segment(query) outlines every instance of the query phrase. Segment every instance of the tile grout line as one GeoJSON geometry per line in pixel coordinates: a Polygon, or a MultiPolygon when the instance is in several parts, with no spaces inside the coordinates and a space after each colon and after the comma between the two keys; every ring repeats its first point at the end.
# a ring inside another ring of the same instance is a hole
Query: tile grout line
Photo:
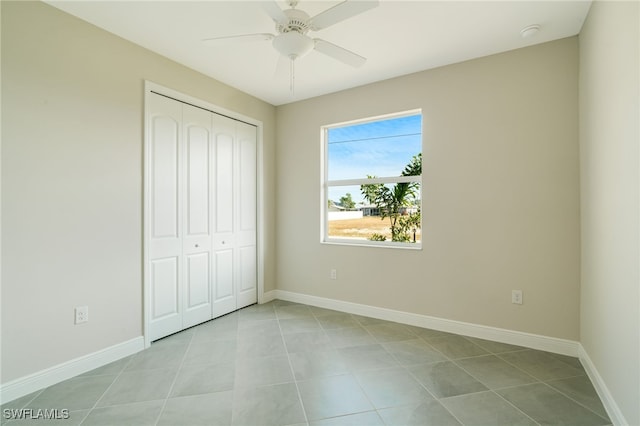
{"type": "MultiPolygon", "coordinates": [[[[540,424],[528,415],[523,411],[506,399],[492,388],[485,383],[478,377],[473,374],[457,362],[458,360],[476,358],[488,356],[493,356],[498,359],[507,362],[501,358],[497,356],[497,354],[487,349],[483,348],[480,345],[476,345],[489,352],[485,355],[483,355],[472,357],[468,357],[456,359],[451,360],[456,366],[476,380],[487,388],[486,390],[464,394],[462,395],[470,395],[489,391],[504,401],[527,418],[534,422],[536,425],[540,426],[540,424]]],[[[540,383],[539,379],[529,374],[518,368],[516,368],[536,380],[537,382],[532,383],[540,383]]],[[[515,385],[509,387],[518,387],[524,385],[515,385]]],[[[450,398],[454,398],[461,395],[453,396],[450,398]]],[[[508,386],[503,388],[509,388],[508,386]]],[[[506,363],[510,365],[510,363],[506,363]]]]}
{"type": "MultiPolygon", "coordinates": [[[[569,395],[565,393],[560,390],[555,388],[548,383],[547,382],[543,382],[541,383],[545,385],[554,391],[564,396],[573,402],[586,409],[597,416],[611,423],[611,419],[604,418],[603,416],[598,413],[594,411],[589,407],[581,403],[573,398],[569,395]]],[[[561,379],[556,379],[559,380],[563,380],[571,378],[580,377],[582,376],[571,376],[573,377],[569,377],[561,379]]]]}
{"type": "MultiPolygon", "coordinates": [[[[586,373],[577,375],[560,378],[553,379],[545,381],[527,372],[521,368],[505,359],[498,354],[494,354],[499,358],[508,364],[521,371],[538,380],[538,383],[542,383],[548,386],[562,395],[566,397],[572,401],[585,408],[594,414],[604,419],[601,415],[592,410],[588,407],[582,404],[568,395],[554,388],[546,383],[549,381],[553,381],[564,380],[572,378],[587,376],[586,373]]],[[[572,368],[576,368],[575,367],[559,358],[554,357],[550,355],[555,359],[561,362],[567,366],[572,368]]],[[[527,350],[533,350],[532,348],[527,350]]],[[[513,353],[512,351],[507,353],[513,353]]]]}
{"type": "Polygon", "coordinates": [[[506,386],[495,389],[500,389],[514,387],[536,383],[543,382],[540,379],[532,375],[521,369],[501,358],[494,353],[489,354],[476,357],[471,357],[456,359],[452,360],[453,363],[476,380],[486,386],[488,390],[494,390],[485,383],[478,377],[468,370],[463,366],[456,361],[488,356],[492,356],[504,362],[535,380],[533,382],[510,386],[506,386]]]}
{"type": "MultiPolygon", "coordinates": [[[[421,336],[417,337],[421,339],[436,351],[444,356],[446,360],[440,362],[450,362],[470,376],[479,383],[480,383],[487,388],[481,391],[473,392],[442,398],[438,398],[429,391],[407,367],[405,367],[415,380],[427,390],[444,409],[448,412],[459,422],[463,425],[466,424],[452,412],[448,409],[446,405],[441,403],[441,399],[453,398],[465,395],[469,395],[481,393],[489,391],[493,393],[505,401],[523,415],[533,421],[536,425],[541,426],[533,419],[517,407],[512,404],[497,393],[481,380],[458,363],[459,360],[466,359],[481,358],[479,357],[493,356],[501,360],[503,358],[498,357],[496,353],[477,344],[468,339],[465,336],[459,335],[469,342],[487,352],[480,355],[458,358],[452,358],[429,343],[428,339],[421,336]]],[[[534,379],[539,381],[540,380],[523,371],[526,374],[534,379]]],[[[433,363],[424,363],[427,364],[435,364],[433,363]]]]}
{"type": "MultiPolygon", "coordinates": [[[[506,399],[492,388],[485,383],[478,377],[473,374],[453,359],[454,364],[472,377],[480,383],[487,387],[487,390],[473,393],[487,392],[488,391],[492,393],[497,396],[523,415],[527,418],[534,422],[536,425],[540,426],[539,423],[532,418],[523,411],[506,399]]],[[[493,356],[498,359],[506,362],[495,353],[486,349],[490,353],[481,356],[493,356]]],[[[538,382],[532,382],[534,383],[540,383],[539,379],[514,366],[517,370],[521,371],[538,382]]],[[[524,385],[515,385],[511,387],[518,387],[524,385]]],[[[460,358],[463,359],[469,359],[475,357],[469,357],[467,358],[460,358]]],[[[512,365],[508,361],[507,364],[512,365]]]]}
{"type": "Polygon", "coordinates": [[[160,410],[154,423],[156,426],[161,418],[166,406],[166,404],[172,392],[178,377],[183,366],[188,352],[193,342],[195,334],[192,334],[187,345],[187,347],[183,355],[172,382],[167,393],[166,397],[164,398],[162,406],[160,410]]]}
{"type": "MultiPolygon", "coordinates": [[[[432,396],[434,401],[435,401],[447,412],[462,425],[465,424],[439,400],[443,398],[439,398],[430,391],[414,374],[409,368],[409,366],[402,366],[409,374],[421,387],[425,389],[428,394],[432,396]]],[[[424,364],[415,364],[418,365],[435,364],[433,363],[426,363],[424,364]]],[[[442,361],[445,362],[447,361],[442,361]]]]}
{"type": "MultiPolygon", "coordinates": [[[[410,369],[408,365],[403,365],[394,354],[390,352],[382,343],[381,345],[383,348],[392,358],[396,360],[401,367],[409,374],[411,378],[426,391],[433,399],[438,404],[457,421],[462,425],[465,425],[460,419],[443,404],[440,401],[418,378],[410,369]]],[[[429,363],[424,363],[412,365],[412,366],[419,365],[434,364],[439,362],[443,362],[452,361],[448,356],[434,347],[425,339],[421,336],[411,330],[408,330],[415,335],[417,339],[424,342],[431,348],[435,351],[443,356],[446,359],[442,361],[437,361],[429,363]]]]}
{"type": "Polygon", "coordinates": [[[239,351],[238,350],[239,346],[241,317],[240,312],[243,308],[238,310],[237,311],[237,320],[235,342],[236,340],[236,348],[234,356],[234,379],[231,398],[231,406],[230,421],[230,425],[232,425],[234,420],[234,412],[235,404],[236,388],[235,377],[237,372],[236,367],[237,369],[237,363],[239,351]]]}
{"type": "MultiPolygon", "coordinates": [[[[379,419],[384,423],[375,405],[371,400],[371,399],[364,389],[354,373],[350,368],[347,368],[347,373],[343,374],[333,375],[329,377],[335,377],[348,375],[352,377],[358,386],[364,396],[369,403],[372,408],[371,410],[362,411],[355,413],[351,413],[333,416],[320,420],[323,420],[348,416],[370,412],[375,412],[379,419]]],[[[322,330],[330,341],[332,340],[327,333],[327,330],[322,324],[319,320],[319,318],[312,310],[311,313],[318,322],[322,330]]],[[[376,341],[375,337],[361,324],[354,318],[352,314],[348,314],[351,319],[352,319],[361,327],[376,341]]],[[[331,344],[331,349],[340,355],[337,351],[337,348],[331,344]]],[[[332,328],[332,330],[342,329],[346,327],[338,327],[336,328],[332,328]]]]}
{"type": "MultiPolygon", "coordinates": [[[[309,425],[309,421],[303,400],[300,391],[298,384],[298,380],[296,379],[295,372],[293,367],[285,338],[281,327],[280,320],[277,309],[277,306],[274,305],[274,312],[278,326],[280,337],[282,341],[287,359],[298,398],[298,400],[301,406],[304,418],[305,425],[309,425]]],[[[311,311],[312,316],[315,317],[311,311]]]]}
{"type": "Polygon", "coordinates": [[[521,409],[511,402],[494,390],[490,388],[490,391],[511,406],[535,423],[536,425],[540,426],[540,423],[538,422],[526,413],[521,409]]]}
{"type": "MultiPolygon", "coordinates": [[[[477,377],[470,372],[461,365],[454,361],[455,365],[456,365],[468,374],[479,382],[486,386],[488,390],[497,396],[533,422],[537,425],[540,426],[538,422],[518,407],[516,406],[501,395],[492,388],[491,388],[477,377]]],[[[530,384],[541,383],[540,379],[532,375],[520,368],[516,366],[499,356],[499,354],[486,349],[489,353],[489,355],[493,356],[498,359],[504,362],[525,374],[535,380],[535,381],[531,383],[511,386],[507,387],[500,388],[498,389],[503,389],[528,385],[530,384]]],[[[517,351],[508,352],[508,353],[517,352],[517,351]]],[[[470,359],[468,358],[462,358],[465,359],[470,359]]]]}
{"type": "MultiPolygon", "coordinates": [[[[48,388],[43,388],[34,392],[32,392],[36,395],[34,397],[29,399],[25,404],[21,405],[20,405],[18,409],[26,409],[27,406],[33,402],[34,402],[37,397],[48,388]]],[[[1,405],[3,406],[0,406],[3,410],[3,414],[1,418],[0,419],[0,424],[4,426],[5,425],[9,425],[16,422],[16,420],[14,419],[7,419],[5,422],[4,411],[4,406],[5,404],[1,405]]],[[[8,404],[12,402],[13,401],[9,401],[7,404],[8,404]]]]}
{"type": "MultiPolygon", "coordinates": [[[[47,389],[45,387],[34,392],[35,396],[31,398],[25,403],[21,405],[17,408],[18,410],[22,409],[26,409],[26,407],[30,404],[35,401],[35,400],[39,395],[47,389]]],[[[3,410],[3,414],[1,418],[0,416],[0,424],[4,426],[5,425],[15,422],[15,420],[13,419],[8,419],[5,421],[4,413],[5,407],[5,405],[9,404],[14,401],[10,401],[0,406],[3,410]]]]}
{"type": "MultiPolygon", "coordinates": [[[[544,382],[544,380],[529,372],[520,367],[514,363],[503,357],[503,353],[498,353],[494,355],[511,366],[524,373],[532,377],[538,381],[539,382],[544,382]]],[[[539,351],[532,349],[528,349],[526,350],[530,351],[545,352],[543,351],[539,351]]],[[[508,353],[512,353],[514,352],[510,352],[508,353]]]]}
{"type": "MultiPolygon", "coordinates": [[[[386,423],[380,414],[378,409],[371,399],[353,371],[349,367],[348,369],[349,373],[352,375],[355,381],[365,397],[373,409],[373,410],[366,411],[358,413],[351,413],[354,414],[358,414],[371,411],[374,411],[382,423],[386,424],[386,423]]],[[[386,348],[379,342],[377,340],[367,328],[363,325],[351,314],[349,314],[350,318],[354,320],[358,324],[386,351],[386,348]]],[[[394,360],[396,359],[390,354],[394,360]]],[[[393,368],[392,366],[388,368],[393,368]]]]}
{"type": "MultiPolygon", "coordinates": [[[[523,350],[512,351],[496,353],[489,351],[491,356],[492,355],[516,369],[536,380],[533,382],[519,385],[507,386],[494,389],[490,388],[477,377],[475,376],[461,365],[454,360],[454,363],[479,382],[488,387],[489,390],[495,394],[529,418],[537,424],[540,424],[497,392],[495,390],[507,389],[536,384],[542,384],[566,397],[601,418],[602,416],[574,399],[568,395],[551,386],[545,381],[531,374],[500,356],[499,354],[519,352],[526,350],[534,350],[526,348],[523,350]]],[[[570,378],[581,377],[585,375],[580,374],[579,375],[564,377],[565,378],[554,379],[551,381],[564,380],[570,378]]],[[[553,357],[569,367],[576,368],[560,359],[553,357]]],[[[468,357],[463,359],[478,358],[476,357],[468,357]]]]}
{"type": "Polygon", "coordinates": [[[91,408],[89,408],[87,412],[83,418],[78,424],[79,426],[83,425],[91,413],[96,409],[98,404],[104,397],[124,372],[129,364],[131,363],[133,359],[137,354],[129,356],[129,360],[123,366],[109,386],[105,390],[99,398],[95,402],[91,408]]]}
{"type": "MultiPolygon", "coordinates": [[[[462,425],[465,423],[446,407],[440,400],[444,398],[439,398],[430,391],[409,368],[409,366],[402,365],[393,354],[389,352],[387,348],[382,343],[381,345],[398,363],[402,367],[406,370],[409,374],[428,394],[432,396],[434,401],[435,401],[448,413],[457,421],[462,425]]],[[[445,358],[441,361],[437,361],[412,365],[412,366],[432,364],[447,362],[450,362],[457,366],[455,359],[450,357],[436,347],[431,344],[428,339],[421,336],[411,330],[408,330],[416,336],[416,338],[424,342],[437,353],[445,358]]],[[[363,328],[367,329],[364,325],[363,328]]],[[[378,340],[373,336],[376,341],[378,340]]]]}

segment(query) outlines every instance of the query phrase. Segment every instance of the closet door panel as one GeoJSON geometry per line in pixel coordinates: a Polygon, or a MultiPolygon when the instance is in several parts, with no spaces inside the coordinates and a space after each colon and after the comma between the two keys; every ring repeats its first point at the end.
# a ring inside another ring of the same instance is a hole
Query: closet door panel
{"type": "Polygon", "coordinates": [[[183,265],[182,254],[182,220],[180,190],[182,184],[181,169],[182,105],[162,96],[152,94],[149,99],[150,112],[148,115],[147,130],[149,134],[147,144],[149,168],[148,196],[149,216],[148,236],[150,304],[149,325],[151,338],[155,339],[180,330],[182,326],[181,302],[181,277],[183,265]]]}
{"type": "Polygon", "coordinates": [[[236,295],[236,290],[234,280],[234,252],[231,248],[225,250],[217,250],[214,255],[215,259],[214,268],[214,302],[212,317],[217,317],[237,310],[236,295]]]}
{"type": "Polygon", "coordinates": [[[212,289],[211,264],[211,178],[211,150],[210,146],[211,134],[211,113],[189,105],[183,105],[184,151],[184,180],[183,203],[185,212],[184,221],[183,253],[185,260],[183,319],[183,329],[211,319],[212,302],[211,297],[212,289]]]}
{"type": "Polygon", "coordinates": [[[257,302],[257,293],[256,288],[257,278],[256,245],[241,247],[238,250],[239,255],[238,270],[238,298],[237,308],[241,308],[253,304],[257,302]]]}
{"type": "Polygon", "coordinates": [[[234,230],[234,211],[233,207],[234,193],[234,178],[233,174],[234,166],[234,153],[235,135],[233,121],[224,117],[218,116],[214,116],[213,128],[214,136],[214,152],[215,170],[214,174],[215,206],[215,234],[219,235],[224,234],[232,234],[234,230]]]}
{"type": "Polygon", "coordinates": [[[235,228],[236,224],[234,202],[234,187],[235,149],[236,141],[234,120],[213,114],[214,152],[214,223],[213,246],[215,260],[214,265],[214,297],[213,318],[237,310],[237,292],[234,273],[236,260],[235,248],[235,228]]]}
{"type": "Polygon", "coordinates": [[[151,339],[154,340],[180,330],[182,326],[182,320],[180,312],[180,300],[179,281],[180,259],[177,257],[160,258],[152,260],[150,264],[150,283],[151,293],[150,297],[151,301],[150,325],[151,339]]]}
{"type": "Polygon", "coordinates": [[[179,261],[178,257],[168,257],[170,258],[158,259],[151,262],[151,274],[153,286],[153,299],[152,307],[154,319],[162,319],[179,313],[179,306],[178,265],[179,261]]]}
{"type": "Polygon", "coordinates": [[[178,121],[179,117],[159,114],[152,117],[151,122],[151,150],[152,164],[151,168],[152,180],[151,188],[152,218],[152,238],[156,239],[167,238],[178,238],[179,204],[178,200],[179,188],[179,136],[180,126],[178,121]]]}
{"type": "Polygon", "coordinates": [[[236,189],[237,209],[237,237],[238,265],[237,272],[238,300],[238,308],[244,307],[257,302],[257,257],[256,247],[257,219],[256,142],[256,127],[240,122],[236,126],[237,133],[238,159],[236,169],[236,174],[239,184],[236,189]]]}
{"type": "Polygon", "coordinates": [[[211,316],[210,289],[210,258],[209,253],[202,253],[191,255],[186,257],[185,262],[186,279],[185,280],[185,305],[183,323],[183,327],[187,327],[209,320],[211,316]]]}
{"type": "Polygon", "coordinates": [[[186,235],[191,236],[203,235],[207,236],[210,235],[210,193],[209,170],[210,153],[209,152],[209,131],[201,127],[192,126],[188,127],[186,146],[187,168],[187,197],[186,201],[187,215],[187,222],[186,235]]]}
{"type": "Polygon", "coordinates": [[[245,132],[239,132],[239,165],[238,176],[240,183],[238,193],[239,207],[239,231],[244,232],[249,231],[254,238],[256,233],[257,209],[257,202],[256,198],[257,194],[256,171],[256,153],[255,130],[254,126],[248,126],[250,129],[243,129],[245,132]]]}

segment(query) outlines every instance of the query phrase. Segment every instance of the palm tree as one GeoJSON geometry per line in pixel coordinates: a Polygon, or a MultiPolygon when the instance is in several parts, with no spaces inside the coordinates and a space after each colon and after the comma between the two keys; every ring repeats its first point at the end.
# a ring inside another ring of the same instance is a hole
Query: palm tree
{"type": "MultiPolygon", "coordinates": [[[[389,187],[381,184],[369,184],[361,185],[361,190],[362,194],[367,201],[377,207],[380,211],[382,220],[389,218],[392,237],[392,241],[397,242],[406,242],[411,241],[409,234],[409,229],[412,228],[420,227],[420,212],[410,214],[404,221],[402,215],[404,208],[409,207],[418,194],[420,185],[416,182],[401,182],[389,187]]],[[[403,170],[400,176],[414,176],[421,175],[422,163],[422,153],[415,155],[403,170]]],[[[373,239],[378,240],[382,239],[379,235],[375,235],[373,239]]],[[[375,178],[375,176],[366,176],[369,178],[375,178]]]]}

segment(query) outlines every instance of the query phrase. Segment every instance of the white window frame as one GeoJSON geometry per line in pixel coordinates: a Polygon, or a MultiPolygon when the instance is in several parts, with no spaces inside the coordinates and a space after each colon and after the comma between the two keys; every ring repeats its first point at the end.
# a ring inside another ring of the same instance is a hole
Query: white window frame
{"type": "MultiPolygon", "coordinates": [[[[384,241],[373,241],[366,239],[329,237],[328,232],[328,214],[329,188],[341,186],[358,186],[366,184],[390,184],[416,182],[420,185],[420,211],[423,212],[422,206],[423,194],[422,176],[402,176],[367,178],[336,180],[328,180],[328,133],[330,129],[335,128],[386,120],[416,115],[422,115],[422,109],[417,109],[402,112],[331,124],[321,126],[321,160],[322,164],[321,171],[321,243],[328,244],[374,247],[407,249],[412,250],[421,250],[424,232],[421,232],[421,238],[419,242],[411,243],[384,241]]],[[[424,134],[421,130],[421,154],[424,149],[424,134]]],[[[422,216],[421,212],[420,230],[423,230],[422,216]]]]}

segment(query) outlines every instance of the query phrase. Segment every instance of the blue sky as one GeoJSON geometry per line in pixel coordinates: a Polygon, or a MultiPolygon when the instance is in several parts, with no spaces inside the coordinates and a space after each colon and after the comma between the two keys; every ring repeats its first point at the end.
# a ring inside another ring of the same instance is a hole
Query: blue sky
{"type": "MultiPolygon", "coordinates": [[[[421,132],[422,130],[421,115],[414,115],[373,122],[328,129],[328,180],[335,180],[365,178],[368,174],[380,177],[400,176],[403,169],[410,161],[413,156],[421,152],[422,148],[421,132]]],[[[330,188],[329,199],[336,201],[346,192],[350,192],[355,201],[361,200],[359,187],[341,188],[330,188]]]]}

